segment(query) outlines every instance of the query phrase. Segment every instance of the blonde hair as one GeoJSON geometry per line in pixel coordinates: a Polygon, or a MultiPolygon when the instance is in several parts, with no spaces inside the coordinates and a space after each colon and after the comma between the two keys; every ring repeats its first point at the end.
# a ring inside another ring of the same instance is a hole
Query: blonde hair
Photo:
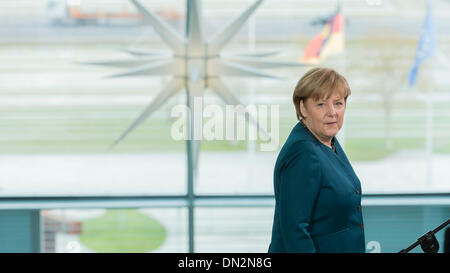
{"type": "Polygon", "coordinates": [[[343,98],[344,96],[345,102],[351,93],[349,86],[345,78],[334,70],[329,68],[325,68],[315,67],[306,72],[298,82],[293,93],[293,102],[296,110],[296,114],[298,119],[304,118],[300,110],[300,101],[304,101],[309,98],[312,98],[316,101],[322,98],[329,98],[334,91],[338,91],[343,98]]]}

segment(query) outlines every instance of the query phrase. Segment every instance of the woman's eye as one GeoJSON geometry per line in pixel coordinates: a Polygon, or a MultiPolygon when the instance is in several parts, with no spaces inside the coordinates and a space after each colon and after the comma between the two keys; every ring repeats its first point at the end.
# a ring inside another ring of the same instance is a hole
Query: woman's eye
{"type": "Polygon", "coordinates": [[[339,105],[343,105],[343,103],[342,102],[338,102],[335,104],[339,105]]]}
{"type": "Polygon", "coordinates": [[[323,103],[319,103],[318,106],[323,106],[323,103]]]}

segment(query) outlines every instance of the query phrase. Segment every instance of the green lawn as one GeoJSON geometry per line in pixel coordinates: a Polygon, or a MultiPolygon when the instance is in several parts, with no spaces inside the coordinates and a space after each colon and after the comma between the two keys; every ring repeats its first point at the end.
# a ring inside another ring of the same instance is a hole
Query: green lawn
{"type": "Polygon", "coordinates": [[[156,249],[163,244],[167,236],[167,232],[164,226],[156,220],[147,215],[142,213],[135,209],[108,209],[105,214],[97,218],[86,220],[82,222],[82,232],[79,240],[87,247],[97,252],[148,252],[156,249]]]}
{"type": "MultiPolygon", "coordinates": [[[[139,153],[185,152],[186,142],[172,139],[170,133],[171,126],[176,119],[170,116],[171,107],[184,100],[185,93],[171,99],[131,133],[110,152],[109,147],[144,109],[151,97],[157,94],[164,84],[159,78],[135,77],[119,79],[104,79],[100,77],[123,70],[119,69],[76,64],[77,61],[104,60],[117,58],[121,53],[117,50],[128,44],[120,39],[114,42],[44,43],[8,43],[3,45],[0,55],[8,64],[0,69],[4,73],[0,95],[5,99],[32,96],[47,98],[86,99],[82,104],[55,103],[49,104],[20,103],[12,104],[4,103],[0,109],[0,154],[26,154],[139,153]],[[119,103],[103,102],[101,98],[144,97],[142,103],[124,101],[119,103]],[[23,78],[36,72],[39,67],[39,81],[33,78],[28,81],[18,79],[24,72],[23,78]],[[61,50],[71,52],[72,57],[55,54],[61,50]]],[[[383,100],[350,100],[346,114],[347,133],[346,150],[350,160],[378,160],[403,149],[422,149],[424,145],[426,104],[412,97],[405,100],[393,100],[392,105],[392,135],[403,135],[393,139],[392,149],[387,151],[383,134],[385,121],[383,100]],[[360,131],[368,134],[368,139],[357,136],[360,131]],[[408,136],[409,131],[416,136],[408,136]]],[[[347,51],[355,54],[346,54],[346,70],[349,80],[359,79],[363,75],[374,75],[375,80],[385,68],[378,64],[380,56],[392,56],[406,62],[399,63],[399,69],[403,67],[407,71],[414,57],[417,40],[380,36],[374,33],[363,39],[351,39],[346,42],[347,51]],[[379,71],[361,65],[360,58],[367,58],[368,62],[377,63],[379,71]],[[403,48],[402,54],[398,55],[398,48],[403,48]]],[[[280,104],[280,149],[296,120],[291,100],[292,91],[302,70],[286,69],[279,75],[290,75],[287,80],[279,81],[254,80],[256,98],[272,95],[275,101],[266,100],[266,104],[280,104]]],[[[434,133],[441,133],[441,137],[434,137],[434,153],[450,153],[450,118],[447,101],[437,100],[434,105],[434,133]]],[[[223,152],[246,151],[247,140],[234,142],[222,140],[218,141],[202,141],[201,152],[223,152]]],[[[259,43],[260,49],[284,48],[288,50],[283,58],[298,56],[300,49],[310,40],[304,38],[289,43],[269,40],[259,43]]],[[[352,96],[371,95],[384,92],[384,85],[364,81],[352,84],[352,96]]],[[[232,91],[245,103],[249,94],[249,81],[241,79],[228,78],[227,83],[232,91]]],[[[208,91],[204,101],[223,102],[208,91]]],[[[165,48],[164,43],[147,43],[148,48],[165,48]]],[[[332,65],[337,57],[328,60],[324,65],[332,65]]],[[[234,49],[240,50],[242,44],[233,44],[234,49]]]]}
{"type": "MultiPolygon", "coordinates": [[[[185,152],[186,143],[182,140],[173,140],[170,134],[172,125],[175,119],[167,116],[167,109],[157,110],[157,116],[148,119],[131,133],[111,151],[107,150],[113,142],[130,124],[140,111],[136,108],[120,107],[116,109],[109,107],[97,109],[93,107],[84,107],[79,109],[55,107],[46,109],[30,107],[26,109],[0,109],[0,127],[3,128],[0,138],[0,152],[6,154],[31,153],[59,153],[63,154],[98,153],[142,153],[165,152],[185,152]]],[[[348,116],[347,123],[346,152],[351,160],[359,161],[364,160],[379,160],[397,151],[404,149],[423,149],[425,144],[424,132],[425,126],[425,119],[412,120],[409,116],[395,118],[392,128],[393,133],[404,133],[405,137],[392,139],[392,149],[387,151],[384,136],[383,117],[375,116],[369,119],[363,119],[357,116],[348,116]],[[363,139],[352,136],[352,132],[362,131],[379,135],[363,139]],[[418,133],[424,137],[407,137],[407,132],[418,133]]],[[[225,140],[215,141],[202,141],[201,148],[203,152],[221,152],[244,151],[247,147],[247,140],[233,142],[225,140]]],[[[279,145],[279,150],[289,134],[292,127],[297,121],[285,113],[281,112],[280,122],[279,145]]],[[[450,141],[444,137],[434,137],[434,153],[450,153],[450,141]]],[[[437,117],[435,124],[441,126],[434,129],[435,134],[441,129],[446,130],[450,129],[446,127],[450,122],[447,117],[437,117]]],[[[257,149],[262,142],[257,140],[257,149]]]]}

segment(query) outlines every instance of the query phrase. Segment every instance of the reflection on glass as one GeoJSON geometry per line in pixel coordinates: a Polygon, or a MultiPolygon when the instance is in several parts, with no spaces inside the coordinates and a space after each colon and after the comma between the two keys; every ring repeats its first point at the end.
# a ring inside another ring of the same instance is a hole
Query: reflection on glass
{"type": "Polygon", "coordinates": [[[239,252],[244,253],[267,252],[270,240],[270,235],[272,227],[273,213],[273,208],[218,208],[196,208],[195,213],[195,250],[200,253],[215,252],[225,252],[234,253],[239,252]]]}
{"type": "Polygon", "coordinates": [[[121,253],[130,252],[136,253],[159,252],[187,252],[186,209],[142,209],[101,209],[65,210],[41,210],[43,252],[93,252],[100,253],[117,252],[121,253]]]}

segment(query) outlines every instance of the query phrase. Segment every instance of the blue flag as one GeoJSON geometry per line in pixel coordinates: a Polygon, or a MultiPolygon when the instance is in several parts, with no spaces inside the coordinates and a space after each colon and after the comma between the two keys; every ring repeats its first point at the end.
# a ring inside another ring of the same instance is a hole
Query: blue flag
{"type": "Polygon", "coordinates": [[[409,87],[413,86],[415,83],[418,71],[420,65],[424,60],[432,55],[434,51],[436,42],[435,41],[434,23],[433,23],[431,6],[428,2],[427,7],[427,12],[417,50],[414,64],[410,72],[409,79],[409,87]]]}

